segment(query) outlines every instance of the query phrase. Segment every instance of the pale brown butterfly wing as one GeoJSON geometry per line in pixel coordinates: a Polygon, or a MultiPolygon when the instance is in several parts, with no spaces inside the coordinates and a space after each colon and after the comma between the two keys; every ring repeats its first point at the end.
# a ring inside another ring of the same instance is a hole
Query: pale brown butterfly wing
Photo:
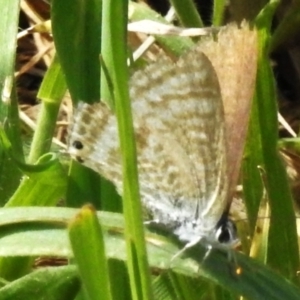
{"type": "Polygon", "coordinates": [[[258,46],[257,43],[257,34],[256,30],[251,30],[246,22],[243,22],[239,29],[236,24],[231,24],[221,29],[218,35],[217,41],[205,37],[199,47],[211,61],[216,71],[219,80],[224,107],[225,115],[227,150],[228,172],[230,188],[229,200],[237,183],[247,130],[255,84],[257,67],[258,46]]]}

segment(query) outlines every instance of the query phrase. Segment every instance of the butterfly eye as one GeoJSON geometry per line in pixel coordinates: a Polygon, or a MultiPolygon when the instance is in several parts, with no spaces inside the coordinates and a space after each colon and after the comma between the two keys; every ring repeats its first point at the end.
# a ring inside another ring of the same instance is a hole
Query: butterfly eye
{"type": "Polygon", "coordinates": [[[218,241],[225,244],[229,242],[230,240],[230,233],[228,228],[224,226],[225,227],[220,228],[220,232],[218,237],[218,241]]]}
{"type": "Polygon", "coordinates": [[[72,145],[74,145],[72,146],[78,150],[84,149],[83,148],[83,144],[79,141],[74,141],[72,145]]]}
{"type": "Polygon", "coordinates": [[[227,220],[217,229],[216,236],[217,239],[220,243],[225,244],[231,244],[235,242],[237,238],[237,230],[235,225],[231,220],[227,220]]]}

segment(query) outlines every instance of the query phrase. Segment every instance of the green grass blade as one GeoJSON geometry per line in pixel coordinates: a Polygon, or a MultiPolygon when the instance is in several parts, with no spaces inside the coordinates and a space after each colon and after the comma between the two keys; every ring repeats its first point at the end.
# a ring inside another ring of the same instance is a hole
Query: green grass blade
{"type": "Polygon", "coordinates": [[[243,181],[243,192],[245,203],[247,210],[247,215],[251,230],[251,234],[253,233],[256,223],[260,202],[262,198],[263,194],[263,180],[259,171],[258,166],[261,166],[263,161],[262,155],[260,129],[258,119],[258,111],[257,102],[253,101],[250,118],[247,139],[244,152],[243,163],[242,167],[243,181]]]}
{"type": "MultiPolygon", "coordinates": [[[[18,29],[19,15],[19,1],[12,1],[0,0],[0,8],[3,15],[0,20],[0,26],[1,30],[0,35],[0,92],[1,96],[0,107],[0,126],[6,129],[5,131],[9,138],[13,143],[13,151],[20,159],[24,161],[24,156],[19,124],[18,115],[17,99],[14,82],[14,73],[17,42],[16,37],[18,29]]],[[[10,159],[0,143],[0,191],[1,189],[0,201],[1,207],[13,193],[20,181],[21,174],[15,165],[10,162],[10,159]]]]}
{"type": "Polygon", "coordinates": [[[43,300],[60,300],[73,299],[77,293],[80,285],[76,270],[74,266],[55,267],[51,267],[38,270],[11,283],[0,289],[0,296],[2,300],[22,300],[26,299],[43,300]]]}
{"type": "Polygon", "coordinates": [[[269,233],[268,262],[272,267],[288,278],[292,280],[298,281],[297,274],[299,263],[299,251],[297,239],[296,223],[294,214],[293,203],[285,169],[279,156],[277,145],[278,136],[277,119],[277,114],[275,85],[267,54],[269,43],[270,29],[273,13],[279,2],[277,1],[271,1],[260,14],[257,19],[257,24],[259,32],[260,49],[259,58],[259,65],[257,79],[257,90],[256,99],[259,112],[259,123],[261,130],[261,140],[264,163],[264,167],[266,172],[266,181],[271,210],[271,221],[269,233]]]}
{"type": "Polygon", "coordinates": [[[151,298],[150,280],[144,238],[141,203],[139,197],[139,191],[136,161],[136,152],[132,122],[131,108],[128,89],[129,74],[126,63],[127,59],[126,34],[127,20],[127,1],[118,4],[114,1],[105,1],[103,8],[103,13],[107,18],[106,26],[102,29],[107,31],[110,38],[107,42],[108,44],[105,49],[110,51],[112,57],[109,61],[110,65],[104,60],[108,71],[111,76],[114,89],[115,110],[118,121],[118,127],[120,143],[122,154],[123,178],[123,206],[126,223],[125,232],[127,243],[128,268],[131,286],[132,299],[147,299],[151,298]],[[118,22],[114,21],[118,15],[118,22]]]}
{"type": "Polygon", "coordinates": [[[200,16],[197,11],[196,5],[195,4],[193,0],[187,0],[183,1],[179,0],[172,0],[170,1],[176,12],[181,22],[184,27],[199,27],[199,28],[204,26],[200,16]]]}
{"type": "Polygon", "coordinates": [[[51,14],[53,35],[59,59],[66,77],[66,81],[72,98],[75,102],[82,100],[91,103],[99,100],[100,96],[100,65],[99,56],[101,45],[101,12],[102,2],[93,0],[82,1],[80,0],[53,0],[51,14]]]}
{"type": "Polygon", "coordinates": [[[52,137],[53,137],[61,101],[66,92],[67,87],[66,86],[65,80],[59,63],[57,57],[55,57],[49,68],[46,73],[41,86],[38,93],[37,97],[42,100],[41,107],[39,114],[37,123],[37,127],[35,131],[28,160],[29,163],[35,163],[39,158],[41,156],[49,151],[52,141],[52,137]]]}
{"type": "Polygon", "coordinates": [[[108,268],[103,239],[103,234],[94,210],[91,206],[84,206],[75,218],[70,222],[68,227],[69,231],[69,236],[79,273],[84,286],[90,299],[97,300],[108,300],[112,299],[110,289],[108,268]]]}
{"type": "Polygon", "coordinates": [[[227,1],[221,0],[216,0],[214,1],[213,2],[213,17],[212,24],[215,26],[221,26],[224,18],[224,13],[226,2],[227,1]]]}
{"type": "MultiPolygon", "coordinates": [[[[228,253],[217,250],[212,250],[205,260],[202,260],[207,250],[201,246],[197,246],[187,251],[185,255],[171,262],[171,258],[178,252],[178,247],[165,238],[151,233],[147,233],[148,245],[148,251],[151,265],[157,274],[172,270],[177,273],[175,277],[171,277],[171,284],[176,284],[176,294],[187,295],[193,295],[193,291],[188,292],[183,290],[186,285],[196,286],[195,279],[199,288],[199,295],[202,291],[207,292],[207,280],[223,287],[236,295],[242,295],[250,299],[270,299],[274,300],[285,299],[299,299],[300,290],[281,275],[258,262],[239,253],[235,253],[236,260],[241,271],[240,275],[236,273],[236,265],[233,260],[228,260],[228,253]],[[201,285],[203,279],[205,283],[202,290],[201,285]]],[[[31,207],[29,208],[8,208],[0,210],[0,255],[58,255],[70,257],[71,251],[66,230],[67,223],[77,214],[79,210],[63,208],[45,208],[31,207]]],[[[98,215],[104,234],[107,257],[126,261],[124,235],[124,224],[122,215],[105,212],[98,215]]]]}
{"type": "Polygon", "coordinates": [[[59,200],[65,195],[66,187],[66,175],[65,171],[60,163],[58,159],[55,155],[48,154],[40,158],[39,162],[46,167],[45,169],[39,172],[26,173],[29,174],[24,177],[19,187],[15,193],[6,204],[6,207],[19,206],[49,206],[56,205],[59,200]]]}
{"type": "MultiPolygon", "coordinates": [[[[51,12],[53,35],[58,57],[74,104],[81,100],[90,103],[100,100],[100,64],[99,57],[101,45],[101,16],[102,2],[94,0],[83,1],[77,0],[68,0],[64,1],[56,0],[52,0],[51,12]]],[[[92,203],[96,208],[101,208],[101,193],[100,178],[98,174],[81,166],[74,162],[71,164],[66,200],[67,205],[79,207],[87,202],[92,203]]]]}

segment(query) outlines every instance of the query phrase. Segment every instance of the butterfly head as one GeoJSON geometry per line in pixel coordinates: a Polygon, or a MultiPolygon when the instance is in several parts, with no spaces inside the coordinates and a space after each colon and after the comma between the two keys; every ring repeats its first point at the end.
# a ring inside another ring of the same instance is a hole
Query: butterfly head
{"type": "Polygon", "coordinates": [[[237,230],[235,223],[224,214],[220,220],[217,224],[215,228],[215,237],[216,241],[223,245],[231,247],[237,244],[238,243],[237,230]]]}
{"type": "Polygon", "coordinates": [[[237,245],[239,241],[237,235],[237,230],[236,226],[233,221],[229,219],[225,213],[214,227],[210,226],[211,224],[200,222],[199,220],[195,221],[187,222],[181,222],[173,231],[176,236],[183,242],[186,243],[185,249],[193,246],[200,242],[201,244],[210,248],[214,248],[227,249],[232,248],[237,245]]]}

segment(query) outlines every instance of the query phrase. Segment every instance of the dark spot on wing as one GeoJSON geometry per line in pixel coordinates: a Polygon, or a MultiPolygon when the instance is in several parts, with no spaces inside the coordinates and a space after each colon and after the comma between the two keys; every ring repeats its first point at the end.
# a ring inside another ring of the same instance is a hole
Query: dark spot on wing
{"type": "Polygon", "coordinates": [[[80,163],[84,163],[84,161],[80,156],[76,156],[75,159],[80,163]]]}
{"type": "Polygon", "coordinates": [[[78,141],[74,141],[72,145],[73,145],[73,147],[77,149],[78,150],[79,150],[83,149],[83,145],[82,142],[78,141]]]}

